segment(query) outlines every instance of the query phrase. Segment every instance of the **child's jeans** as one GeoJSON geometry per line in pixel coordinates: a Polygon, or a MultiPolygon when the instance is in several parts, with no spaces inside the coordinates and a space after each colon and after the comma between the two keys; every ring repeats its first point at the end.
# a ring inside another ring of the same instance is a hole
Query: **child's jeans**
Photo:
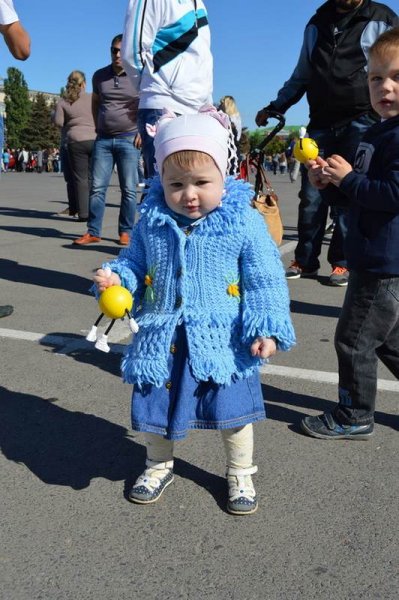
{"type": "Polygon", "coordinates": [[[399,379],[399,276],[383,276],[367,272],[351,271],[344,303],[335,334],[335,345],[339,366],[339,405],[333,413],[340,423],[349,425],[371,423],[374,417],[377,382],[377,366],[379,357],[395,377],[399,379]]]}
{"type": "MultiPolygon", "coordinates": [[[[251,423],[239,428],[221,430],[221,433],[227,457],[226,466],[239,469],[245,469],[252,466],[253,454],[253,425],[251,423]]],[[[153,463],[164,463],[173,460],[173,450],[174,444],[173,440],[166,439],[159,435],[145,432],[144,436],[147,453],[147,459],[153,463]]]]}

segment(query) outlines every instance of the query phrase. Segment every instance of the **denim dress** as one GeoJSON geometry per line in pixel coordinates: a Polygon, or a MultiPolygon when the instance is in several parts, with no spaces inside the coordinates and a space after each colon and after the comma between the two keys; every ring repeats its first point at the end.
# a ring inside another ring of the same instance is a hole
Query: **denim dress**
{"type": "MultiPolygon", "coordinates": [[[[190,429],[226,429],[240,427],[266,418],[264,403],[262,395],[259,374],[257,370],[249,377],[242,379],[234,378],[230,385],[218,384],[211,380],[199,382],[193,375],[190,367],[188,348],[184,324],[178,324],[170,348],[168,363],[169,377],[162,387],[157,387],[151,384],[136,386],[133,391],[131,412],[132,428],[137,431],[151,432],[172,440],[184,439],[190,429]]],[[[196,220],[192,220],[172,212],[172,214],[180,228],[188,235],[206,217],[196,220]]]]}
{"type": "Polygon", "coordinates": [[[178,325],[170,349],[168,365],[170,378],[159,388],[149,384],[134,388],[131,407],[132,428],[137,431],[151,432],[172,440],[184,439],[190,429],[224,429],[240,427],[266,418],[258,370],[246,379],[234,379],[230,385],[221,385],[210,381],[198,381],[193,377],[189,363],[187,342],[184,325],[178,325]]]}

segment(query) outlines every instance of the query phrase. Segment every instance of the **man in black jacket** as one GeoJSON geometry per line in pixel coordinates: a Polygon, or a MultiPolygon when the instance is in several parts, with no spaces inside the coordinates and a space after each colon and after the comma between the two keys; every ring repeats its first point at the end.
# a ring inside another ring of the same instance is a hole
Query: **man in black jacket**
{"type": "MultiPolygon", "coordinates": [[[[381,33],[399,24],[398,16],[388,6],[369,0],[328,0],[318,9],[305,28],[303,44],[298,62],[290,78],[279,91],[276,99],[257,113],[256,122],[259,127],[266,124],[270,110],[284,113],[306,93],[309,106],[310,120],[307,130],[308,136],[318,141],[320,156],[330,156],[336,152],[352,163],[358,145],[364,133],[376,118],[370,103],[367,82],[367,51],[381,33]]],[[[298,219],[298,242],[295,252],[295,259],[285,273],[288,279],[317,275],[320,264],[319,260],[329,207],[335,222],[335,226],[328,253],[328,260],[332,267],[330,285],[346,286],[348,281],[347,261],[344,252],[344,241],[347,234],[348,218],[348,199],[339,189],[331,185],[321,191],[312,187],[308,181],[306,168],[302,167],[302,180],[298,219]]]]}

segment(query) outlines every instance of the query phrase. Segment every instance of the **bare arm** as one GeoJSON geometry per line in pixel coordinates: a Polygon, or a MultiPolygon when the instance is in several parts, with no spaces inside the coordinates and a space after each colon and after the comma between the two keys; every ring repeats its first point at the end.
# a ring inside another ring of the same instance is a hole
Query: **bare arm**
{"type": "Polygon", "coordinates": [[[0,25],[0,32],[4,37],[4,39],[12,55],[19,60],[26,60],[30,55],[30,37],[26,30],[21,25],[20,21],[16,21],[7,25],[0,25]]]}

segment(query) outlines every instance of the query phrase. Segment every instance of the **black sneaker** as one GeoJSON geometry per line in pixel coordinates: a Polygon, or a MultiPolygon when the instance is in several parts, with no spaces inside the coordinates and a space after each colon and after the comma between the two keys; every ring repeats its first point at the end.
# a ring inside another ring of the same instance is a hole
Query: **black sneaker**
{"type": "Polygon", "coordinates": [[[374,434],[374,423],[372,422],[367,424],[355,425],[340,425],[335,419],[332,413],[328,412],[318,416],[308,416],[302,419],[301,424],[301,429],[309,436],[321,439],[356,439],[360,440],[367,439],[374,434]]]}
{"type": "Polygon", "coordinates": [[[9,305],[2,305],[4,306],[0,306],[0,318],[5,317],[6,317],[12,314],[13,310],[13,306],[9,305]]]}
{"type": "Polygon", "coordinates": [[[318,269],[314,270],[310,270],[300,266],[298,262],[294,260],[287,269],[284,276],[288,279],[297,279],[303,277],[315,277],[318,273],[318,269]]]}
{"type": "Polygon", "coordinates": [[[334,266],[331,274],[329,278],[329,285],[337,287],[344,287],[348,285],[349,277],[349,272],[347,268],[339,266],[334,266]]]}

